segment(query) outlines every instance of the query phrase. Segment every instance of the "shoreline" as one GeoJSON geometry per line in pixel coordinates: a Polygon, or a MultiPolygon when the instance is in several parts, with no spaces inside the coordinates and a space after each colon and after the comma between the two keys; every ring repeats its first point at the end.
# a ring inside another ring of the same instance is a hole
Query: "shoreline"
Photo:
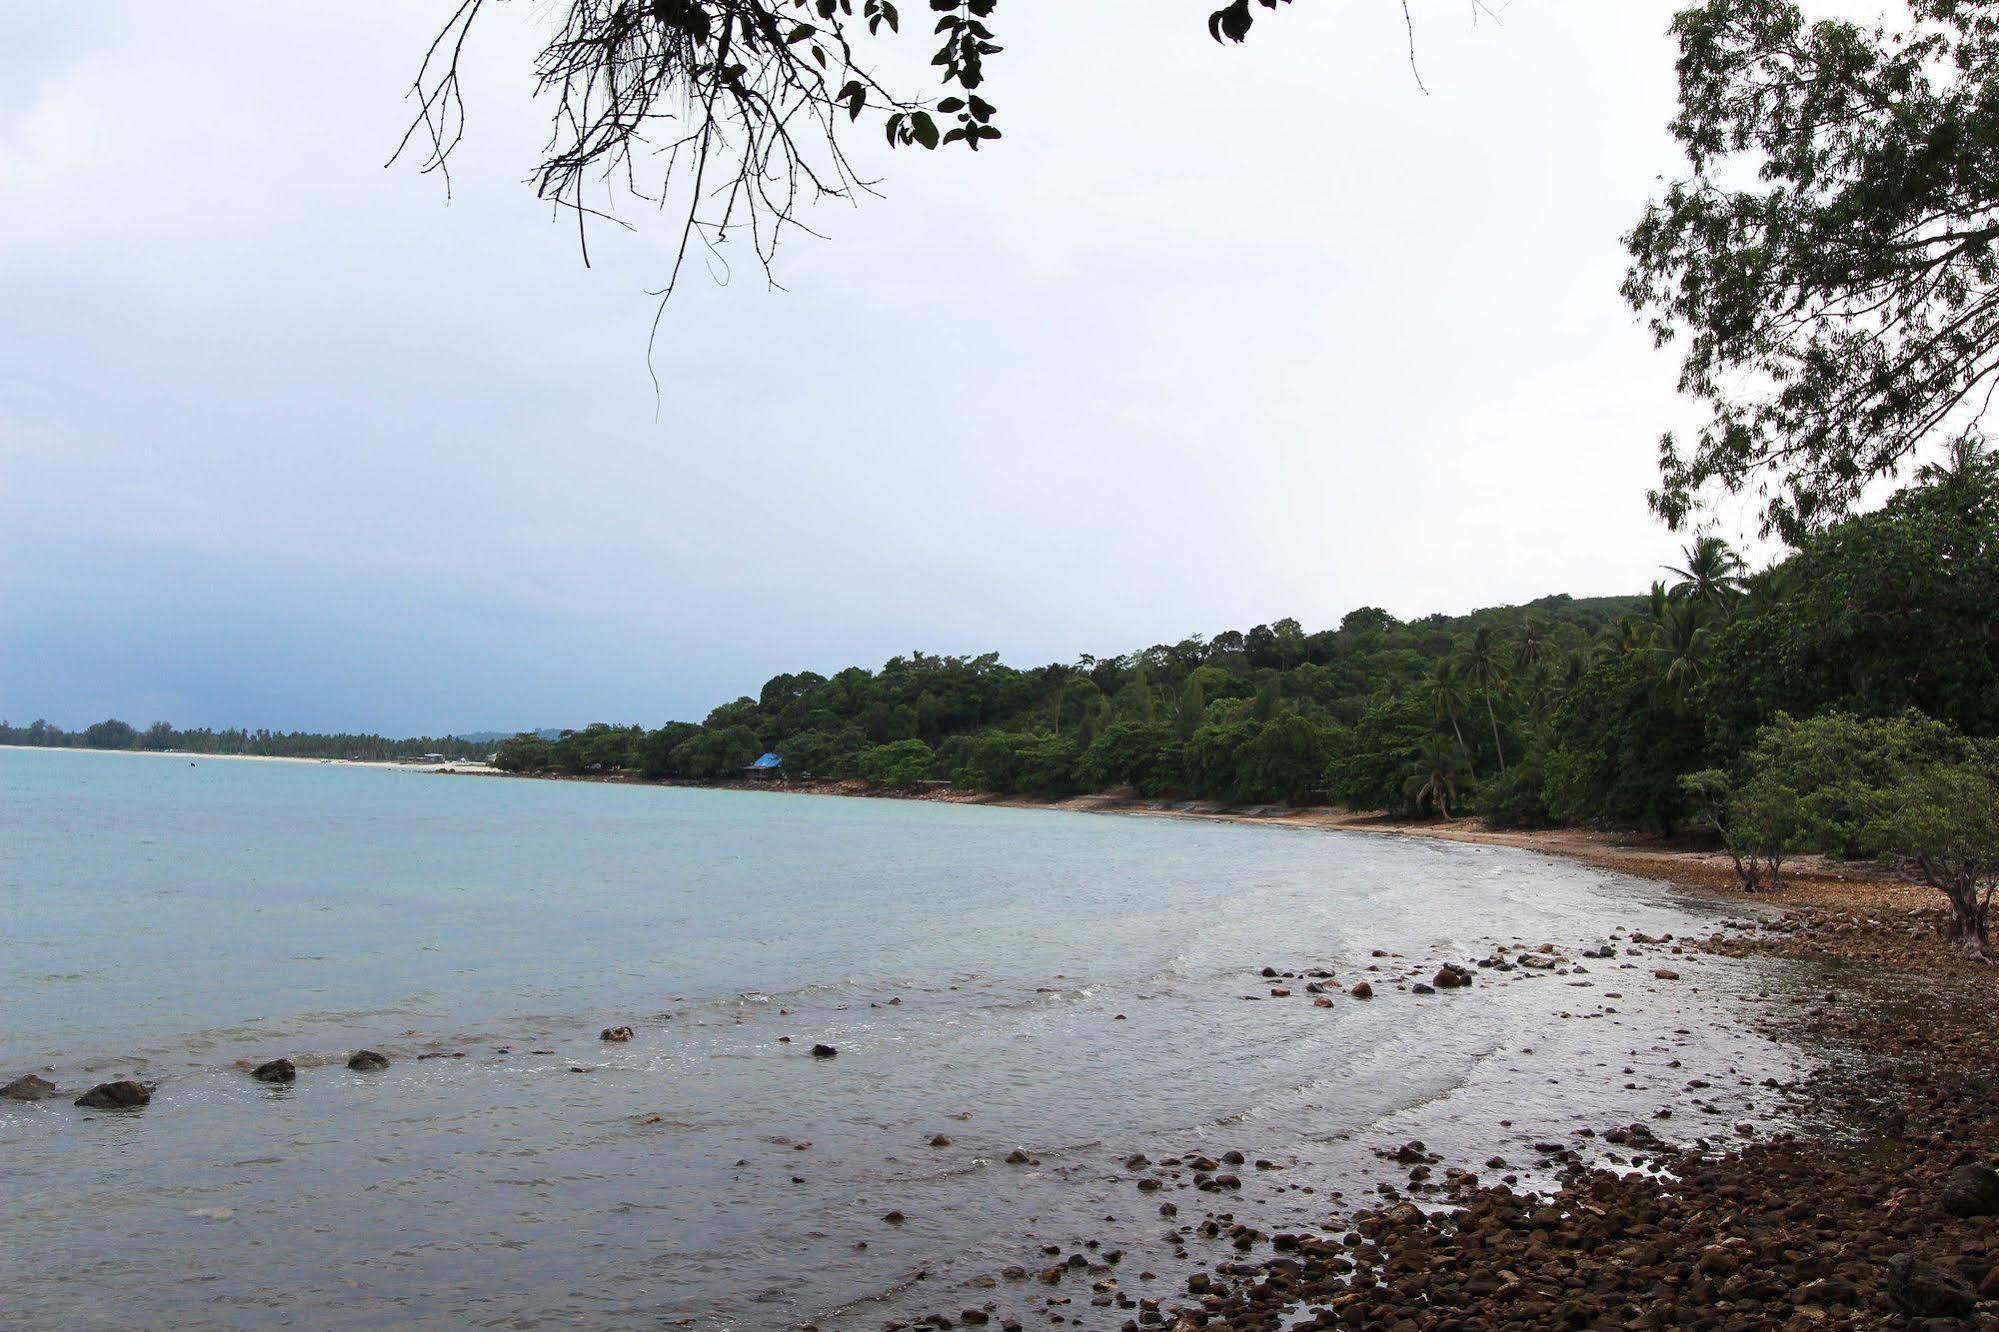
{"type": "MultiPolygon", "coordinates": [[[[1191,1329],[1531,1329],[1579,1327],[1750,1329],[1999,1328],[1999,1151],[1999,1099],[1992,1096],[1993,1031],[1999,1028],[1999,969],[1952,958],[1940,933],[1947,909],[1934,889],[1804,857],[1777,890],[1742,892],[1725,854],[1582,829],[1494,830],[1469,820],[1445,825],[1315,810],[1236,809],[1101,796],[1045,801],[934,791],[900,795],[855,784],[781,784],[761,790],[1207,820],[1504,846],[1568,859],[1682,889],[1718,912],[1713,935],[1671,943],[1671,950],[1803,962],[1828,988],[1821,994],[1763,995],[1750,1025],[1820,1053],[1823,1066],[1801,1105],[1738,1127],[1744,1143],[1668,1145],[1646,1124],[1577,1126],[1573,1143],[1548,1143],[1561,1182],[1549,1192],[1482,1180],[1501,1160],[1444,1162],[1413,1143],[1393,1155],[1409,1173],[1400,1189],[1383,1182],[1377,1201],[1351,1200],[1308,1234],[1264,1235],[1222,1214],[1202,1224],[1230,1224],[1246,1257],[1190,1278],[1183,1293],[1115,1304],[1141,1313],[1128,1327],[1191,1329]],[[1722,913],[1734,902],[1748,915],[1770,918],[1729,921],[1722,913]]],[[[1669,985],[1678,978],[1663,948],[1636,964],[1669,985]]],[[[1108,1314],[1112,1293],[1090,1300],[1108,1314]]]]}
{"type": "Polygon", "coordinates": [[[437,775],[487,776],[510,779],[922,802],[1135,817],[1167,818],[1444,841],[1525,850],[1690,890],[1709,902],[1719,897],[1754,907],[1867,909],[1946,916],[1941,894],[1922,884],[1881,875],[1865,865],[1827,864],[1821,856],[1803,855],[1791,859],[1782,886],[1749,894],[1740,887],[1727,853],[1642,835],[1563,826],[1538,829],[1493,829],[1477,818],[1437,821],[1354,813],[1330,807],[1234,806],[1213,802],[1152,799],[1121,793],[1100,793],[1051,799],[960,790],[942,785],[903,791],[878,787],[859,779],[712,782],[683,779],[645,779],[623,774],[518,773],[470,764],[419,764],[416,768],[437,775]]]}
{"type": "MultiPolygon", "coordinates": [[[[1137,1311],[1136,1327],[1302,1329],[1999,1328],[1999,1104],[1991,1050],[1999,1026],[1999,969],[1951,959],[1936,926],[1945,918],[1941,894],[1920,886],[1808,861],[1771,892],[1737,889],[1725,855],[1646,839],[1570,829],[1496,831],[1469,820],[1450,825],[1298,809],[1235,808],[1100,795],[1048,802],[929,789],[904,795],[858,784],[638,782],[623,778],[509,774],[460,764],[349,763],[435,773],[928,801],[1163,817],[1505,846],[1589,864],[1687,890],[1706,908],[1713,933],[1700,937],[1620,940],[1619,967],[1638,985],[1679,984],[1680,953],[1762,958],[1805,964],[1809,983],[1745,996],[1744,1025],[1814,1051],[1822,1068],[1795,1107],[1757,1112],[1736,1143],[1714,1143],[1697,1117],[1729,1089],[1691,1078],[1654,1116],[1676,1124],[1596,1123],[1579,1110],[1570,1136],[1535,1146],[1553,1186],[1515,1185],[1500,1158],[1444,1160],[1416,1144],[1385,1146],[1378,1189],[1328,1203],[1303,1233],[1263,1234],[1253,1216],[1182,1194],[1181,1235],[1226,1226],[1238,1256],[1196,1272],[1181,1290],[1103,1282],[1044,1291],[1033,1284],[1003,1287],[1030,1307],[1074,1302],[1117,1323],[1111,1309],[1137,1311]]],[[[985,1308],[929,1315],[928,1326],[1021,1325],[985,1308]]],[[[1001,1277],[1057,1288],[1064,1272],[1001,1277]]]]}
{"type": "Polygon", "coordinates": [[[471,775],[489,772],[499,775],[498,770],[471,760],[447,760],[442,764],[426,760],[328,758],[292,755],[233,754],[183,750],[109,749],[80,746],[25,745],[0,743],[0,751],[65,754],[65,753],[186,759],[192,761],[208,760],[343,766],[429,772],[449,771],[471,775]]]}

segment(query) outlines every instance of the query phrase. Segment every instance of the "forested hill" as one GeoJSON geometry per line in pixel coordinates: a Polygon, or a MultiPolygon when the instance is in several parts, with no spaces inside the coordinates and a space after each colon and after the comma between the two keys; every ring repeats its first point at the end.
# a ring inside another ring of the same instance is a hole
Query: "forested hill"
{"type": "Polygon", "coordinates": [[[981,657],[907,655],[874,669],[780,675],[705,717],[655,728],[598,724],[553,740],[525,734],[501,746],[498,762],[514,771],[627,771],[646,778],[732,779],[765,750],[779,754],[786,776],[861,777],[887,786],[939,780],[982,791],[1049,796],[1108,790],[1246,803],[1334,801],[1354,808],[1451,815],[1477,810],[1500,822],[1599,822],[1671,831],[1697,808],[1691,773],[1732,766],[1779,715],[1895,716],[1913,708],[1972,738],[1999,735],[1999,474],[1985,453],[1970,447],[1877,510],[1816,533],[1776,566],[1752,573],[1719,538],[1698,537],[1646,596],[1579,599],[1555,595],[1524,605],[1402,622],[1373,607],[1349,612],[1336,628],[1309,631],[1292,619],[1107,657],[1023,669],[981,657]]]}
{"type": "Polygon", "coordinates": [[[1382,700],[1420,693],[1424,679],[1468,636],[1530,623],[1543,649],[1535,667],[1552,688],[1569,653],[1583,654],[1608,626],[1643,609],[1644,599],[1552,596],[1530,604],[1402,623],[1378,608],[1353,610],[1337,628],[1308,633],[1295,619],[1154,646],[1132,653],[1029,668],[1009,667],[992,654],[968,658],[912,653],[879,668],[778,675],[758,692],[715,708],[701,725],[675,722],[655,730],[599,723],[551,742],[523,735],[500,748],[501,765],[520,771],[629,769],[648,777],[712,779],[733,777],[762,752],[777,752],[788,775],[834,778],[863,776],[895,786],[935,777],[986,790],[1049,796],[1130,785],[1147,794],[1183,793],[1237,801],[1310,799],[1319,790],[1340,733],[1364,723],[1382,700]]]}

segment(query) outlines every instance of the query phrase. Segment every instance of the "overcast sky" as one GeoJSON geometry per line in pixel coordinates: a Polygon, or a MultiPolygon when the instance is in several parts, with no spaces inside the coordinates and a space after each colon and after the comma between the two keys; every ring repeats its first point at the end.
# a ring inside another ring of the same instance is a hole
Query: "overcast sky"
{"type": "Polygon", "coordinates": [[[780,255],[780,293],[740,262],[731,286],[691,280],[661,324],[657,402],[643,356],[672,228],[636,209],[637,234],[599,230],[585,270],[573,235],[522,184],[541,139],[527,62],[554,0],[497,6],[472,51],[471,128],[447,203],[439,179],[384,164],[409,113],[401,95],[448,0],[292,5],[113,3],[21,7],[0,58],[0,717],[423,732],[693,717],[781,671],[875,664],[913,648],[1043,663],[1293,616],[1316,629],[1367,603],[1406,617],[1570,593],[1641,592],[1677,545],[1645,510],[1658,432],[1679,418],[1673,368],[1618,299],[1623,234],[1675,160],[1668,3],[1514,0],[1498,25],[1455,0],[1417,7],[1424,96],[1408,71],[1397,5],[1300,0],[1225,50],[1204,33],[1209,0],[1008,0],[989,88],[1008,137],[982,154],[862,151],[887,197],[815,213],[820,231],[780,255]]]}

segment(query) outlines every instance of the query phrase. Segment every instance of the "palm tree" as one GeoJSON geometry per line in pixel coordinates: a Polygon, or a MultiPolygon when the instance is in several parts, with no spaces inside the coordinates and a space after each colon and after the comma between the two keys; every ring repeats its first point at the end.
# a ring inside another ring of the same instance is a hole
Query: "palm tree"
{"type": "Polygon", "coordinates": [[[1744,578],[1744,595],[1739,607],[1741,612],[1752,617],[1767,613],[1783,600],[1787,593],[1789,581],[1788,566],[1774,565],[1744,578]]]}
{"type": "Polygon", "coordinates": [[[1515,646],[1514,664],[1517,669],[1527,671],[1550,660],[1554,651],[1548,623],[1540,618],[1530,616],[1524,620],[1515,646]]]}
{"type": "Polygon", "coordinates": [[[1680,579],[1671,589],[1672,597],[1694,601],[1718,612],[1726,610],[1742,595],[1746,565],[1722,537],[1704,534],[1683,549],[1684,567],[1666,566],[1666,571],[1680,579]]]}
{"type": "Polygon", "coordinates": [[[1707,622],[1710,614],[1699,601],[1686,601],[1670,606],[1659,628],[1656,645],[1652,650],[1665,664],[1663,679],[1668,689],[1682,699],[1707,675],[1707,651],[1710,635],[1707,622]]]}
{"type": "Polygon", "coordinates": [[[1461,747],[1455,748],[1439,734],[1425,737],[1412,759],[1410,770],[1403,787],[1405,799],[1419,809],[1427,805],[1435,808],[1443,819],[1452,819],[1449,805],[1459,792],[1458,764],[1463,751],[1461,747]]]}
{"type": "Polygon", "coordinates": [[[1449,721],[1460,748],[1467,750],[1460,726],[1460,718],[1469,706],[1469,696],[1465,681],[1455,661],[1447,658],[1437,662],[1429,681],[1429,689],[1434,718],[1439,721],[1449,721]]]}
{"type": "Polygon", "coordinates": [[[1505,687],[1508,673],[1505,657],[1496,633],[1489,625],[1476,628],[1463,654],[1463,667],[1468,681],[1480,690],[1487,710],[1502,775],[1506,774],[1507,766],[1498,729],[1492,698],[1494,692],[1505,687]]]}

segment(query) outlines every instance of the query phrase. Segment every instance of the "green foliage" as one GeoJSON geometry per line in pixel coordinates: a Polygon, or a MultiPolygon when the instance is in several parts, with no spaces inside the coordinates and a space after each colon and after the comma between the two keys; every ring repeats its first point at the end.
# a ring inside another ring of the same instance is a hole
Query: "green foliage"
{"type": "Polygon", "coordinates": [[[844,778],[857,775],[860,755],[868,748],[867,738],[857,727],[847,723],[837,723],[830,726],[803,731],[788,737],[778,745],[777,751],[788,774],[824,778],[844,778]]]}
{"type": "Polygon", "coordinates": [[[285,732],[240,729],[177,728],[166,722],[153,722],[143,732],[113,718],[74,733],[44,719],[19,728],[0,720],[0,744],[53,748],[133,748],[156,752],[376,761],[419,760],[434,755],[450,760],[485,760],[495,749],[489,742],[447,737],[392,739],[372,734],[285,732]]]}
{"type": "Polygon", "coordinates": [[[1675,527],[1685,521],[1710,483],[1731,491],[1770,481],[1765,522],[1792,539],[1853,507],[1867,485],[1974,415],[1999,363],[1999,174],[1991,169],[1999,119],[1990,73],[1999,61],[1999,31],[1989,3],[1908,0],[1908,22],[1870,29],[1842,20],[1808,21],[1796,0],[1706,0],[1677,14],[1679,113],[1672,126],[1693,170],[1650,206],[1628,239],[1633,265],[1623,290],[1662,341],[1683,339],[1681,387],[1711,410],[1690,451],[1668,436],[1661,450],[1662,481],[1652,504],[1675,527]]]}
{"type": "Polygon", "coordinates": [[[763,752],[763,746],[756,732],[746,725],[736,724],[717,729],[705,727],[675,747],[668,758],[674,775],[697,780],[707,780],[738,776],[763,752]]]}
{"type": "Polygon", "coordinates": [[[1679,825],[1688,807],[1678,777],[1699,766],[1704,753],[1702,719],[1681,709],[1666,690],[1663,664],[1644,650],[1613,652],[1596,660],[1565,696],[1555,716],[1546,764],[1548,812],[1557,821],[1616,824],[1669,833],[1679,825]]]}
{"type": "Polygon", "coordinates": [[[933,776],[936,758],[930,746],[917,738],[886,743],[866,750],[859,756],[858,769],[862,777],[878,785],[899,788],[912,786],[933,776]]]}
{"type": "Polygon", "coordinates": [[[1099,733],[1082,755],[1076,770],[1078,780],[1087,789],[1100,790],[1128,787],[1147,797],[1161,796],[1181,787],[1185,746],[1177,725],[1134,718],[1115,721],[1099,733]]]}
{"type": "Polygon", "coordinates": [[[125,749],[133,747],[139,736],[132,726],[120,720],[109,719],[89,726],[84,733],[84,742],[87,747],[102,749],[125,749]]]}
{"type": "Polygon", "coordinates": [[[1911,711],[1892,718],[1861,718],[1841,711],[1801,720],[1782,715],[1760,731],[1732,777],[1715,769],[1689,774],[1683,783],[1721,831],[1747,887],[1758,887],[1761,860],[1768,860],[1775,882],[1785,853],[1812,850],[1845,857],[1894,858],[1911,862],[1951,903],[1950,939],[1959,955],[1985,961],[1989,952],[1988,919],[1993,891],[1999,887],[1999,746],[1977,744],[1945,724],[1911,711]]]}
{"type": "Polygon", "coordinates": [[[1502,828],[1537,828],[1547,826],[1554,822],[1547,800],[1547,778],[1545,756],[1538,751],[1532,751],[1503,775],[1489,779],[1478,789],[1478,810],[1492,826],[1502,828]]]}
{"type": "Polygon", "coordinates": [[[1913,707],[1973,735],[1999,735],[1999,502],[1999,471],[1988,454],[1969,448],[1955,451],[1950,465],[1925,471],[1923,485],[1900,492],[1878,512],[1845,521],[1808,540],[1762,584],[1767,604],[1739,616],[1715,633],[1703,703],[1710,715],[1710,739],[1718,750],[1733,751],[1780,711],[1801,716],[1832,709],[1885,717],[1913,707]]]}

